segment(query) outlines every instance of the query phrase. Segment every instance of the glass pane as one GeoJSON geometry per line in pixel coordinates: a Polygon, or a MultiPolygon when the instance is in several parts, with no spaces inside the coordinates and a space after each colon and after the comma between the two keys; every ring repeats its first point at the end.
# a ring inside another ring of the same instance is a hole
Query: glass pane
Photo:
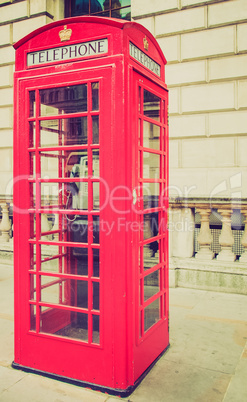
{"type": "Polygon", "coordinates": [[[100,4],[101,4],[102,10],[108,10],[110,7],[110,0],[99,0],[100,4]]]}
{"type": "Polygon", "coordinates": [[[158,270],[145,277],[144,278],[144,301],[145,301],[159,292],[160,288],[159,281],[159,270],[158,270]]]}
{"type": "Polygon", "coordinates": [[[35,331],[36,329],[36,305],[30,305],[30,328],[31,332],[32,330],[35,331]]]}
{"type": "Polygon", "coordinates": [[[121,6],[121,5],[119,1],[120,0],[112,0],[111,11],[111,18],[122,18],[121,13],[121,9],[116,8],[121,6]]]}
{"type": "Polygon", "coordinates": [[[30,195],[30,208],[35,208],[36,202],[36,184],[34,183],[30,183],[29,187],[30,195]]]}
{"type": "Polygon", "coordinates": [[[36,267],[36,245],[34,244],[30,244],[30,269],[35,269],[36,267]]]}
{"type": "Polygon", "coordinates": [[[77,280],[64,278],[60,278],[41,275],[41,301],[45,303],[56,304],[61,304],[69,306],[77,307],[88,308],[88,282],[86,281],[77,280]]]}
{"type": "Polygon", "coordinates": [[[145,152],[143,152],[143,178],[155,179],[159,179],[160,177],[160,156],[156,154],[145,152]]]}
{"type": "MultiPolygon", "coordinates": [[[[88,241],[88,218],[85,216],[79,216],[75,218],[75,220],[68,223],[68,228],[70,241],[75,242],[87,243],[88,241]]],[[[81,250],[80,254],[84,255],[85,254],[84,250],[81,250]]],[[[79,252],[79,250],[76,251],[79,252]]]]}
{"type": "Polygon", "coordinates": [[[40,122],[40,146],[43,147],[55,146],[74,145],[80,145],[87,144],[87,117],[79,117],[77,118],[63,119],[45,120],[40,122]]]}
{"type": "Polygon", "coordinates": [[[97,13],[97,16],[104,17],[109,17],[110,16],[110,12],[108,11],[104,12],[97,13]]]}
{"type": "Polygon", "coordinates": [[[80,307],[84,308],[88,308],[88,282],[86,281],[77,281],[77,290],[76,288],[77,294],[77,306],[80,307]]]}
{"type": "Polygon", "coordinates": [[[159,263],[159,253],[160,255],[159,248],[159,243],[158,241],[154,241],[143,246],[143,258],[144,270],[150,269],[151,268],[159,263]]]}
{"type": "Polygon", "coordinates": [[[29,94],[29,115],[30,117],[34,117],[36,113],[36,108],[35,95],[35,91],[30,91],[29,94]]]}
{"type": "Polygon", "coordinates": [[[52,88],[40,90],[40,101],[41,105],[40,109],[40,116],[49,116],[62,114],[69,113],[74,113],[87,111],[87,84],[81,84],[83,85],[78,85],[56,88],[52,88]]]}
{"type": "Polygon", "coordinates": [[[30,239],[35,239],[36,235],[36,218],[34,214],[29,214],[30,220],[30,239]]]}
{"type": "Polygon", "coordinates": [[[30,275],[30,300],[36,300],[36,275],[30,275]]]}
{"type": "Polygon", "coordinates": [[[88,276],[88,262],[87,255],[88,253],[86,248],[80,249],[77,247],[63,247],[59,246],[41,245],[41,271],[46,272],[62,273],[75,275],[79,275],[88,276]]]}
{"type": "Polygon", "coordinates": [[[43,182],[40,184],[41,198],[41,206],[47,207],[47,206],[56,208],[65,209],[66,209],[66,197],[68,189],[68,184],[63,183],[59,183],[43,182]]]}
{"type": "Polygon", "coordinates": [[[95,310],[99,310],[100,306],[100,299],[99,301],[100,293],[100,286],[99,282],[94,282],[92,283],[93,289],[93,309],[95,310]]]}
{"type": "Polygon", "coordinates": [[[93,144],[98,144],[99,142],[99,116],[92,116],[93,135],[93,144]]]}
{"type": "Polygon", "coordinates": [[[82,15],[89,14],[89,1],[79,0],[71,0],[71,16],[77,16],[82,15]]]}
{"type": "Polygon", "coordinates": [[[93,277],[99,277],[100,275],[100,266],[99,253],[100,253],[99,249],[93,249],[93,277]]]}
{"type": "MultiPolygon", "coordinates": [[[[53,242],[60,241],[69,242],[88,243],[88,220],[87,216],[82,216],[62,214],[49,214],[41,213],[41,239],[45,241],[53,242]]],[[[85,254],[85,250],[81,250],[79,254],[85,254]]]]}
{"type": "MultiPolygon", "coordinates": [[[[83,216],[79,217],[76,217],[75,220],[70,222],[69,229],[69,237],[72,242],[84,243],[88,243],[88,218],[83,216]]],[[[79,275],[88,275],[88,250],[86,246],[82,247],[72,247],[71,251],[72,255],[76,258],[75,267],[75,273],[79,275]]]]}
{"type": "Polygon", "coordinates": [[[72,274],[81,275],[78,269],[77,264],[77,260],[73,256],[73,247],[69,248],[64,247],[60,246],[41,245],[41,271],[45,272],[58,273],[67,273],[72,274]],[[71,262],[68,264],[68,260],[71,262]]]}
{"type": "Polygon", "coordinates": [[[156,212],[154,213],[144,214],[143,217],[143,239],[146,240],[153,237],[157,236],[159,232],[158,212],[156,212]]]}
{"type": "Polygon", "coordinates": [[[142,136],[142,130],[141,132],[142,126],[142,121],[143,120],[139,119],[138,126],[138,140],[139,146],[142,146],[143,145],[142,136]]]}
{"type": "Polygon", "coordinates": [[[77,177],[84,178],[88,177],[88,157],[87,150],[83,150],[83,151],[70,152],[67,158],[66,163],[67,176],[69,176],[75,178],[77,177]]]}
{"type": "MultiPolygon", "coordinates": [[[[66,177],[79,178],[86,178],[88,175],[88,162],[87,151],[77,151],[69,152],[56,150],[58,151],[48,151],[40,152],[41,166],[41,178],[47,178],[45,179],[53,178],[53,179],[66,177]]],[[[81,191],[79,183],[77,184],[77,191],[81,191]]]]}
{"type": "Polygon", "coordinates": [[[78,248],[72,248],[72,250],[73,256],[77,257],[74,259],[75,263],[76,271],[75,269],[75,274],[79,275],[88,276],[88,249],[86,248],[82,248],[76,247],[78,248]]]}
{"type": "Polygon", "coordinates": [[[144,90],[144,115],[157,121],[160,121],[160,98],[155,95],[147,90],[145,88],[144,90]]]}
{"type": "Polygon", "coordinates": [[[142,319],[143,315],[143,311],[140,311],[139,318],[139,325],[140,323],[139,328],[139,335],[140,339],[142,337],[143,329],[142,319]]]}
{"type": "Polygon", "coordinates": [[[68,145],[80,145],[87,144],[88,140],[87,123],[87,117],[76,117],[78,118],[73,118],[67,119],[64,121],[65,125],[65,144],[68,145]]]}
{"type": "Polygon", "coordinates": [[[140,86],[138,89],[138,112],[141,113],[142,103],[141,99],[142,93],[142,89],[140,86]]]}
{"type": "Polygon", "coordinates": [[[158,150],[160,149],[160,127],[152,123],[148,123],[150,122],[143,121],[143,145],[144,147],[153,149],[158,150]]]}
{"type": "Polygon", "coordinates": [[[102,6],[102,2],[100,2],[97,0],[90,0],[90,14],[99,12],[103,10],[102,6]]]}
{"type": "Polygon", "coordinates": [[[94,177],[98,177],[100,176],[100,172],[99,157],[99,150],[93,150],[93,171],[92,173],[94,177]]]}
{"type": "Polygon", "coordinates": [[[88,342],[88,318],[87,314],[83,313],[77,313],[65,310],[54,308],[49,308],[49,309],[42,307],[41,312],[40,328],[41,332],[45,333],[77,339],[88,342]]]}
{"type": "Polygon", "coordinates": [[[156,300],[144,309],[144,331],[146,331],[156,323],[159,321],[160,317],[160,300],[159,298],[156,300]]]}
{"type": "Polygon", "coordinates": [[[100,205],[100,183],[98,182],[93,182],[93,208],[94,210],[98,210],[100,205]]]}
{"type": "MultiPolygon", "coordinates": [[[[130,22],[131,18],[131,7],[128,7],[120,9],[120,18],[127,20],[129,20],[130,22]]],[[[112,16],[113,18],[113,15],[112,16]]]]}
{"type": "Polygon", "coordinates": [[[34,153],[30,153],[29,156],[30,154],[29,158],[30,156],[30,175],[31,177],[35,177],[36,171],[36,157],[34,153]]]}
{"type": "Polygon", "coordinates": [[[63,280],[60,278],[41,276],[41,301],[49,303],[58,304],[63,302],[62,297],[62,284],[63,280]],[[61,290],[61,295],[60,292],[60,288],[61,290]]]}
{"type": "Polygon", "coordinates": [[[36,141],[36,137],[35,122],[29,122],[29,147],[35,147],[36,141]]]}
{"type": "Polygon", "coordinates": [[[93,243],[95,244],[99,244],[100,240],[99,238],[100,232],[99,234],[100,227],[100,223],[99,216],[93,216],[93,243]]]}
{"type": "Polygon", "coordinates": [[[143,183],[143,208],[145,209],[150,208],[154,208],[159,206],[159,192],[160,184],[158,183],[143,183]]]}
{"type": "Polygon", "coordinates": [[[68,223],[66,218],[67,217],[63,215],[53,214],[52,213],[48,214],[42,213],[41,216],[41,239],[45,241],[64,241],[68,240],[68,223]]]}
{"type": "Polygon", "coordinates": [[[98,110],[99,110],[99,82],[95,82],[97,83],[92,83],[92,109],[93,111],[98,110]]]}
{"type": "Polygon", "coordinates": [[[119,2],[122,7],[126,6],[130,6],[131,4],[131,0],[119,0],[119,2]]]}
{"type": "Polygon", "coordinates": [[[80,339],[80,340],[88,342],[88,318],[87,314],[83,313],[71,313],[71,317],[73,320],[71,324],[65,327],[56,333],[56,335],[69,337],[75,339],[80,339]]]}
{"type": "MultiPolygon", "coordinates": [[[[82,182],[71,182],[68,188],[68,194],[67,192],[68,200],[68,208],[77,209],[81,209],[88,210],[88,181],[82,182]]],[[[73,152],[69,154],[66,170],[67,170],[66,175],[75,178],[88,178],[88,157],[87,151],[81,151],[79,152],[73,152]]]]}
{"type": "Polygon", "coordinates": [[[65,261],[64,257],[59,258],[59,256],[57,255],[48,255],[51,254],[51,251],[47,250],[45,254],[42,255],[41,270],[45,272],[52,272],[54,273],[65,272],[66,261],[65,261]]]}
{"type": "Polygon", "coordinates": [[[88,263],[87,256],[88,252],[86,248],[65,247],[57,246],[41,245],[41,269],[43,272],[64,273],[87,276],[88,274],[88,263]]]}
{"type": "Polygon", "coordinates": [[[93,337],[92,342],[98,344],[100,343],[100,317],[98,315],[94,315],[92,316],[93,320],[93,337]]]}
{"type": "Polygon", "coordinates": [[[41,178],[45,178],[47,179],[54,178],[58,178],[65,177],[65,173],[64,175],[65,169],[66,157],[63,152],[55,151],[49,151],[47,152],[40,152],[41,168],[41,178]]]}

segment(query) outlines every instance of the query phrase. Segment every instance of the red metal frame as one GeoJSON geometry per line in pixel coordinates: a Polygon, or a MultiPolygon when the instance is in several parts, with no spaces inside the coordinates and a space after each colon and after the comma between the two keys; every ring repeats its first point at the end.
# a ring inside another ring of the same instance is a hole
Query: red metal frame
{"type": "Polygon", "coordinates": [[[168,127],[167,118],[168,96],[164,78],[165,59],[156,41],[146,29],[135,23],[95,17],[76,17],[52,23],[35,31],[16,44],[14,151],[15,291],[15,353],[14,366],[54,375],[126,396],[138,382],[143,374],[169,345],[168,322],[168,241],[167,228],[168,188],[168,127]],[[74,59],[30,67],[26,66],[27,52],[76,44],[100,38],[108,38],[108,51],[101,56],[74,59]],[[57,91],[57,105],[62,105],[62,96],[72,87],[78,89],[80,84],[81,91],[87,89],[87,109],[80,111],[41,113],[41,102],[45,111],[53,104],[41,96],[57,91]],[[87,152],[87,176],[72,177],[67,163],[69,154],[87,152]],[[87,142],[70,144],[61,139],[70,136],[69,124],[75,124],[76,119],[87,119],[87,142]],[[87,186],[87,208],[69,206],[68,186],[81,185],[87,186]],[[146,206],[144,202],[144,185],[159,187],[159,204],[146,206]],[[142,142],[145,134],[144,124],[159,132],[160,142],[153,147],[142,142]],[[159,160],[159,168],[151,163],[150,167],[159,173],[158,177],[143,177],[143,165],[146,157],[159,160]],[[142,229],[150,218],[153,223],[161,223],[158,233],[146,239],[142,229]],[[86,238],[79,238],[70,230],[77,220],[88,229],[86,238]],[[149,267],[144,267],[144,255],[152,244],[158,245],[159,257],[152,258],[149,250],[149,267]],[[65,24],[72,30],[71,40],[61,43],[58,34],[65,24]],[[56,200],[45,199],[48,205],[44,203],[44,186],[57,189],[56,200]],[[58,227],[43,230],[42,225],[47,214],[53,216],[58,227]],[[99,85],[99,107],[94,110],[92,98],[93,82],[99,85]],[[58,135],[57,145],[41,143],[45,125],[46,135],[58,135]],[[81,329],[76,338],[64,329],[80,321],[81,329]],[[93,140],[93,120],[99,118],[99,144],[93,140]],[[99,210],[94,205],[96,184],[100,190],[99,210]],[[146,107],[159,109],[159,117],[146,114],[146,107]],[[160,312],[155,311],[157,322],[153,321],[152,310],[153,302],[158,303],[160,312]],[[51,166],[49,177],[44,177],[43,161],[51,166]],[[93,176],[98,151],[100,175],[93,176]],[[94,239],[98,222],[100,241],[94,239]],[[30,115],[29,98],[36,110],[30,115]],[[132,56],[129,52],[130,42],[136,49],[132,56]],[[45,264],[54,264],[55,269],[44,269],[45,264]],[[152,60],[159,67],[151,71],[152,60]],[[146,100],[143,109],[145,93],[151,100],[146,100]],[[159,100],[152,104],[152,97],[159,100]],[[52,166],[57,166],[55,175],[52,166]]]}

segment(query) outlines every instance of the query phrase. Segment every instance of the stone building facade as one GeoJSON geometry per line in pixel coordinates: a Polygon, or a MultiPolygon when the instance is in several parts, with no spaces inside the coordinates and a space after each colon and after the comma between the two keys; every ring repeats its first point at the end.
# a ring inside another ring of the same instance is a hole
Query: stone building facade
{"type": "MultiPolygon", "coordinates": [[[[169,115],[170,137],[170,196],[171,200],[170,227],[171,285],[187,286],[234,291],[238,288],[240,293],[247,293],[247,278],[245,270],[247,251],[247,80],[247,0],[131,0],[131,16],[133,20],[143,25],[152,32],[160,45],[168,62],[166,68],[166,80],[170,92],[169,115]]],[[[0,228],[8,236],[8,208],[11,202],[13,159],[12,155],[13,139],[13,88],[14,54],[13,43],[35,29],[55,20],[64,18],[65,4],[64,0],[0,0],[0,197],[2,201],[3,219],[0,228]]]]}
{"type": "Polygon", "coordinates": [[[245,0],[186,0],[176,1],[170,0],[147,2],[145,7],[142,0],[134,0],[132,6],[132,17],[151,31],[157,39],[167,59],[166,79],[170,92],[170,193],[178,196],[221,197],[247,197],[247,187],[243,185],[247,178],[246,152],[247,148],[247,69],[247,4],[245,0]]]}

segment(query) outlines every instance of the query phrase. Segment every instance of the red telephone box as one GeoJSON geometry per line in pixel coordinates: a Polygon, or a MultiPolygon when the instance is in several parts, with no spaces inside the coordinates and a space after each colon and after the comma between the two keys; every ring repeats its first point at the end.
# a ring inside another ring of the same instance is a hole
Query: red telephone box
{"type": "Polygon", "coordinates": [[[168,123],[167,118],[168,94],[164,79],[165,59],[154,37],[143,27],[137,23],[111,19],[90,17],[77,17],[55,22],[38,29],[16,43],[14,151],[14,192],[15,324],[15,355],[13,367],[31,371],[124,396],[129,394],[156,360],[168,347],[168,235],[167,231],[168,185],[168,123]]]}

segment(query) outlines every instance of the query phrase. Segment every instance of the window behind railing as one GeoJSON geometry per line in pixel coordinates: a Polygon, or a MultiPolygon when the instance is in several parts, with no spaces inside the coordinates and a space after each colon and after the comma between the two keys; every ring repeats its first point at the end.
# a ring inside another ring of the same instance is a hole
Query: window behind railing
{"type": "MultiPolygon", "coordinates": [[[[244,231],[244,217],[239,210],[233,210],[233,213],[231,219],[232,220],[231,224],[232,234],[234,238],[234,243],[232,247],[232,251],[237,256],[237,260],[243,253],[244,249],[241,243],[241,239],[243,235],[244,231]]],[[[218,214],[216,209],[212,209],[212,213],[211,213],[209,222],[210,226],[211,233],[213,237],[213,240],[210,248],[217,256],[221,250],[221,246],[219,242],[219,237],[221,233],[222,227],[221,216],[218,214]]],[[[194,247],[195,254],[199,251],[200,247],[197,238],[200,232],[201,222],[199,213],[195,213],[195,226],[194,247]]]]}
{"type": "Polygon", "coordinates": [[[85,15],[90,15],[106,17],[117,18],[128,20],[132,19],[131,18],[131,0],[65,0],[65,17],[71,17],[85,15]]]}

